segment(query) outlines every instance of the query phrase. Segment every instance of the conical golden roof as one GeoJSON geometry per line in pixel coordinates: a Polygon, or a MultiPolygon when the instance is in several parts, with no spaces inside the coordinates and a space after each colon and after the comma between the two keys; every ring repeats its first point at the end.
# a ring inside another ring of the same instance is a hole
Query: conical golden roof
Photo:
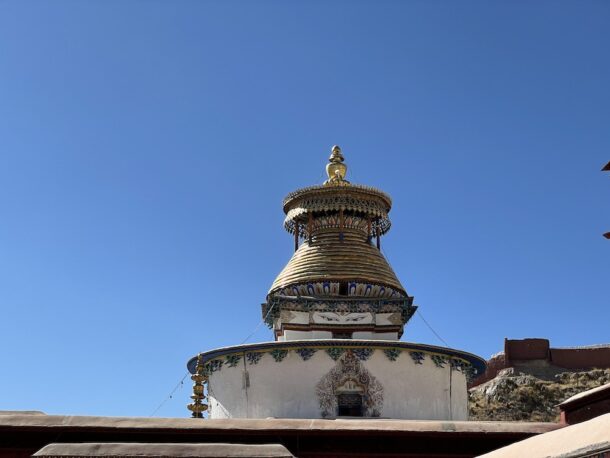
{"type": "Polygon", "coordinates": [[[295,252],[291,259],[272,284],[269,294],[293,294],[303,295],[310,291],[323,292],[327,295],[337,295],[379,297],[408,297],[405,290],[380,250],[380,239],[390,228],[389,212],[391,208],[391,200],[388,195],[374,188],[352,184],[345,180],[347,169],[340,147],[334,146],[327,167],[328,180],[324,184],[298,190],[288,195],[284,201],[285,228],[295,235],[295,252]],[[322,287],[319,282],[327,282],[322,287]],[[377,241],[375,247],[373,239],[377,241]]]}
{"type": "Polygon", "coordinates": [[[382,253],[365,238],[360,232],[352,231],[345,231],[341,242],[336,231],[325,231],[317,234],[312,243],[302,243],[288,263],[280,273],[271,286],[270,293],[278,291],[293,285],[300,285],[314,282],[329,281],[366,283],[390,287],[405,295],[405,290],[382,253]]]}

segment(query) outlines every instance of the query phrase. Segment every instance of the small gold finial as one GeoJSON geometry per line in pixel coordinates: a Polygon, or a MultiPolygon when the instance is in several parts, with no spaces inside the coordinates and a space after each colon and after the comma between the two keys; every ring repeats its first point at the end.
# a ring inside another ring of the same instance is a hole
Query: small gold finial
{"type": "Polygon", "coordinates": [[[344,158],[342,154],[341,149],[338,145],[334,145],[331,150],[331,154],[329,158],[329,161],[333,163],[342,162],[344,161],[344,158]]]}
{"type": "Polygon", "coordinates": [[[324,185],[329,186],[329,185],[344,186],[349,184],[349,182],[345,180],[347,170],[347,166],[344,162],[344,158],[342,154],[340,146],[334,145],[331,150],[331,154],[329,158],[329,162],[326,166],[326,171],[329,178],[324,183],[324,185]]]}

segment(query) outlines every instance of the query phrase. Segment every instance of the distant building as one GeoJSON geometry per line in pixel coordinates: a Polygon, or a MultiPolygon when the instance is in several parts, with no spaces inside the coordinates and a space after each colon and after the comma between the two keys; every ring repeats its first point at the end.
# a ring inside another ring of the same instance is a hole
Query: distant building
{"type": "Polygon", "coordinates": [[[562,372],[587,371],[596,368],[610,368],[610,344],[562,348],[552,348],[548,339],[540,338],[529,338],[525,339],[505,339],[503,351],[495,355],[487,361],[487,371],[474,379],[470,386],[476,386],[486,382],[496,377],[500,371],[509,368],[513,368],[520,372],[532,374],[545,379],[551,379],[556,375],[562,372]]]}

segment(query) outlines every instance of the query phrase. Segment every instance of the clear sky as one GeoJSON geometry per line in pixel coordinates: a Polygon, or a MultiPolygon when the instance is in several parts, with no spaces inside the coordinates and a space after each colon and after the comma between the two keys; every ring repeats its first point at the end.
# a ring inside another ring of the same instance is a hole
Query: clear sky
{"type": "MultiPolygon", "coordinates": [[[[599,171],[610,159],[610,1],[220,1],[100,0],[44,1],[0,0],[0,409],[37,409],[48,413],[150,416],[186,372],[185,361],[199,351],[240,343],[261,322],[260,306],[273,279],[292,255],[292,237],[283,231],[281,201],[290,190],[324,181],[324,167],[333,144],[342,145],[351,181],[381,188],[393,196],[392,227],[383,244],[390,262],[427,321],[451,346],[487,357],[502,349],[504,338],[547,337],[555,347],[610,343],[610,242],[600,235],[610,229],[610,175],[599,171]]],[[[155,415],[187,416],[189,379],[155,415]]],[[[407,327],[403,340],[440,344],[417,315],[407,327]]],[[[250,342],[273,339],[269,330],[260,325],[250,342]]]]}

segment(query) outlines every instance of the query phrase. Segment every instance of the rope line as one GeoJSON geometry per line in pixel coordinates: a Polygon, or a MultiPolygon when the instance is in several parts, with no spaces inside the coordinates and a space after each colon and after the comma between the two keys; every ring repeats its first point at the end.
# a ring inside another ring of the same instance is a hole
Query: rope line
{"type": "Polygon", "coordinates": [[[435,336],[443,343],[448,347],[450,347],[450,345],[437,333],[425,319],[419,310],[418,308],[416,312],[422,320],[435,336]]]}
{"type": "Polygon", "coordinates": [[[169,399],[171,399],[176,391],[183,386],[183,383],[186,378],[190,373],[187,371],[181,379],[170,393],[157,407],[149,416],[150,417],[154,416],[163,406],[169,399]]]}
{"type": "MultiPolygon", "coordinates": [[[[186,377],[190,375],[190,371],[187,371],[171,392],[167,395],[164,399],[157,407],[149,416],[150,417],[154,416],[169,400],[173,398],[174,393],[183,386],[183,383],[186,377]]],[[[240,345],[245,343],[257,332],[261,325],[265,322],[272,310],[275,304],[273,304],[269,309],[266,314],[264,318],[260,321],[250,334],[240,343],[240,345]]]]}
{"type": "MultiPolygon", "coordinates": [[[[416,312],[425,324],[430,330],[445,346],[450,347],[450,345],[436,332],[420,312],[419,307],[416,311],[416,312]]],[[[383,247],[381,247],[381,251],[388,261],[389,263],[389,258],[383,247]]]]}
{"type": "Polygon", "coordinates": [[[261,325],[265,322],[272,310],[275,305],[276,304],[272,304],[271,306],[264,317],[258,324],[254,329],[240,344],[240,345],[245,343],[246,342],[257,332],[261,325]]]}

